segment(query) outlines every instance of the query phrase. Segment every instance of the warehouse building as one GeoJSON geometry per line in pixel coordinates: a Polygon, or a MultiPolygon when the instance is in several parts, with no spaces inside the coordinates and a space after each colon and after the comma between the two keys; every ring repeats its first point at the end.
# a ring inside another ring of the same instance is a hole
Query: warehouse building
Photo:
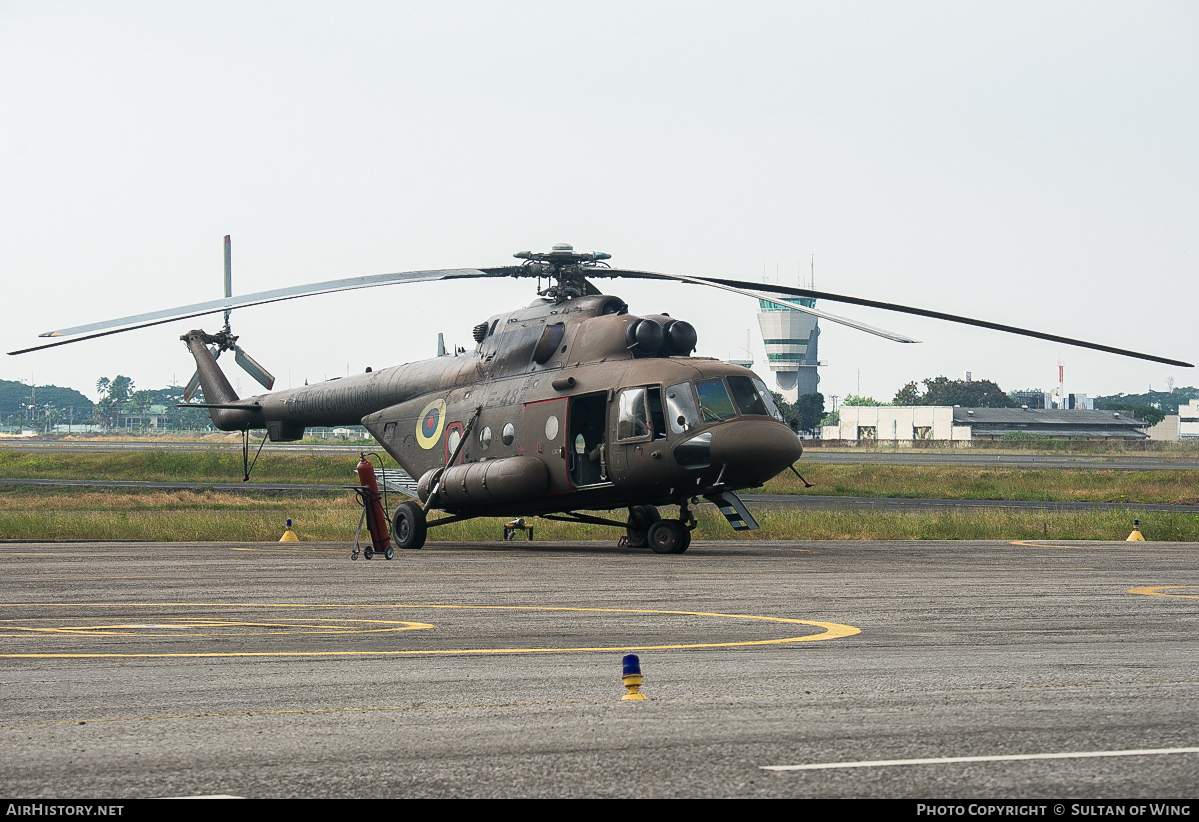
{"type": "Polygon", "coordinates": [[[1178,422],[1178,439],[1199,438],[1199,400],[1191,399],[1188,404],[1179,407],[1178,422]]]}
{"type": "Polygon", "coordinates": [[[919,442],[924,441],[958,442],[1009,439],[1024,435],[1070,440],[1146,440],[1146,421],[1135,419],[1126,412],[1075,410],[967,408],[940,406],[840,406],[840,425],[823,427],[822,438],[849,441],[919,442]]]}

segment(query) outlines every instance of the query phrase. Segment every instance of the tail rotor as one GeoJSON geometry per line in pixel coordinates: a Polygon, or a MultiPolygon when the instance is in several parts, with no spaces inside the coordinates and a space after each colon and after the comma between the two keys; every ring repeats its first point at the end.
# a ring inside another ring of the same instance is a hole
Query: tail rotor
{"type": "MultiPolygon", "coordinates": [[[[275,380],[274,376],[237,344],[238,337],[232,333],[230,323],[232,309],[224,311],[224,325],[221,331],[205,340],[211,342],[210,349],[215,360],[219,358],[221,353],[230,350],[235,351],[235,363],[267,390],[272,390],[275,380]]],[[[232,298],[231,263],[231,235],[224,235],[224,297],[232,298]]],[[[200,388],[200,374],[197,369],[185,386],[183,396],[185,402],[189,402],[200,388]]]]}

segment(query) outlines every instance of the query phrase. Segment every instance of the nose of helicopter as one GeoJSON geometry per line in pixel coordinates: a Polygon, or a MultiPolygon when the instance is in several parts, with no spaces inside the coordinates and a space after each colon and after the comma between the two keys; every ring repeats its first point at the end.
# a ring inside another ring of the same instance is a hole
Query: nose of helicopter
{"type": "Polygon", "coordinates": [[[803,449],[798,436],[787,427],[772,420],[760,420],[738,419],[713,428],[711,463],[727,465],[725,482],[742,487],[759,485],[785,470],[801,457],[803,449]]]}

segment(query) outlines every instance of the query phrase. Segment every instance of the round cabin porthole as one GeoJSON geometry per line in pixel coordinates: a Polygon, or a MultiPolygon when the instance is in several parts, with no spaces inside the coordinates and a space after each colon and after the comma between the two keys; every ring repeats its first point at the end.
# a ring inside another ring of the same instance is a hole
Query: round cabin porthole
{"type": "Polygon", "coordinates": [[[552,415],[548,417],[545,426],[545,437],[552,442],[555,440],[559,430],[559,423],[556,416],[552,415]]]}
{"type": "Polygon", "coordinates": [[[515,431],[513,423],[508,423],[503,427],[501,438],[504,445],[509,446],[513,443],[515,431]]]}
{"type": "Polygon", "coordinates": [[[480,446],[485,450],[488,449],[492,441],[492,432],[490,427],[484,427],[479,435],[480,446]]]}
{"type": "Polygon", "coordinates": [[[448,449],[450,454],[453,454],[460,442],[461,438],[461,434],[458,429],[454,429],[449,434],[447,440],[448,449]]]}
{"type": "Polygon", "coordinates": [[[574,446],[576,454],[582,455],[586,453],[586,442],[583,434],[577,434],[574,446]]]}

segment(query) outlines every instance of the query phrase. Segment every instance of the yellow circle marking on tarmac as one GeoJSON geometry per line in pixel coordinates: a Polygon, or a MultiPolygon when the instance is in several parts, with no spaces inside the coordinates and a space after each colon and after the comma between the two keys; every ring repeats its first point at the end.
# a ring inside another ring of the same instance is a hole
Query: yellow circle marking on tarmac
{"type": "Polygon", "coordinates": [[[619,614],[646,614],[724,618],[812,626],[823,630],[819,633],[773,639],[721,642],[650,645],[590,646],[570,647],[340,651],[145,653],[34,653],[0,654],[0,658],[13,659],[182,658],[391,656],[513,654],[579,652],[618,652],[652,650],[722,648],[785,644],[842,638],[860,633],[862,629],[844,624],[755,615],[665,610],[535,606],[405,605],[365,604],[361,605],[282,603],[0,603],[0,608],[39,607],[158,607],[279,608],[305,608],[320,609],[347,608],[448,610],[544,611],[619,614]]]}
{"type": "MultiPolygon", "coordinates": [[[[39,636],[62,637],[169,637],[173,638],[231,636],[253,636],[333,634],[341,635],[431,629],[436,627],[428,623],[357,619],[351,620],[323,619],[300,620],[284,619],[274,622],[247,622],[198,617],[180,618],[164,617],[162,622],[145,623],[137,622],[121,622],[110,624],[59,625],[55,626],[20,625],[14,623],[48,622],[50,618],[23,620],[0,620],[0,630],[7,629],[18,633],[0,633],[0,637],[22,637],[39,636]],[[166,629],[170,633],[152,633],[166,629]]],[[[82,621],[87,618],[68,618],[82,621]]]]}
{"type": "Polygon", "coordinates": [[[1172,586],[1156,586],[1138,587],[1129,589],[1127,593],[1174,598],[1199,599],[1199,594],[1187,594],[1163,593],[1163,591],[1181,589],[1195,589],[1199,590],[1199,585],[1174,585],[1172,586]]]}

